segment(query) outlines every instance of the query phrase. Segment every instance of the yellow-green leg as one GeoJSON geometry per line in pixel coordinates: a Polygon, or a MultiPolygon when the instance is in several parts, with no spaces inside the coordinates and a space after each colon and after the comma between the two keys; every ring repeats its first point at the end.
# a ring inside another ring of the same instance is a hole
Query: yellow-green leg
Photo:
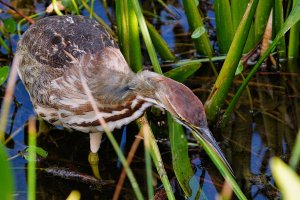
{"type": "Polygon", "coordinates": [[[91,133],[90,136],[90,148],[91,152],[89,153],[88,160],[91,166],[94,176],[98,178],[98,179],[102,179],[101,178],[99,171],[99,160],[98,151],[100,147],[102,137],[103,133],[91,133]]]}
{"type": "Polygon", "coordinates": [[[99,158],[98,153],[96,153],[90,152],[88,158],[93,173],[96,178],[101,179],[100,173],[99,170],[99,158]]]}

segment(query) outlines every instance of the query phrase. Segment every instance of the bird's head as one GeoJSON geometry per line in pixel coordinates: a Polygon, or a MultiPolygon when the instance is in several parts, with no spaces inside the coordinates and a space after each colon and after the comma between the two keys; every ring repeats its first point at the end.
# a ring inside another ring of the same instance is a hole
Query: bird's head
{"type": "Polygon", "coordinates": [[[155,99],[157,104],[167,110],[177,121],[191,129],[196,130],[207,127],[207,122],[204,108],[202,102],[194,94],[189,88],[182,84],[178,82],[164,76],[149,71],[145,71],[140,74],[143,76],[144,83],[149,85],[149,87],[153,87],[153,92],[151,98],[155,99]]]}
{"type": "Polygon", "coordinates": [[[152,97],[147,97],[154,99],[154,104],[155,103],[167,110],[179,123],[185,126],[193,131],[210,145],[227,167],[232,172],[231,168],[221,150],[210,131],[208,127],[205,111],[202,103],[199,99],[189,88],[182,84],[178,82],[164,76],[149,71],[145,71],[140,74],[143,78],[144,84],[146,84],[145,88],[153,88],[148,90],[147,89],[144,91],[152,91],[152,97]]]}

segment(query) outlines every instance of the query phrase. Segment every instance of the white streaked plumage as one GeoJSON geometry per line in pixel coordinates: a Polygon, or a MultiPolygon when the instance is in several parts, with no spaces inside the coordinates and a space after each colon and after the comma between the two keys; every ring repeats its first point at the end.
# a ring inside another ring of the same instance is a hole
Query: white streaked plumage
{"type": "Polygon", "coordinates": [[[196,131],[200,137],[210,143],[223,161],[229,166],[219,147],[208,130],[206,118],[203,106],[200,100],[195,96],[191,90],[182,84],[158,74],[148,71],[144,71],[137,74],[133,73],[129,67],[115,42],[105,29],[95,21],[81,16],[53,16],[41,20],[34,24],[23,35],[18,45],[14,65],[17,65],[19,74],[30,95],[37,112],[46,120],[54,125],[61,124],[65,127],[88,133],[90,133],[91,147],[92,152],[97,152],[100,146],[101,137],[99,133],[103,131],[89,101],[81,82],[83,79],[96,102],[96,105],[111,131],[121,127],[140,117],[148,107],[155,105],[168,110],[172,116],[191,129],[196,131]]]}

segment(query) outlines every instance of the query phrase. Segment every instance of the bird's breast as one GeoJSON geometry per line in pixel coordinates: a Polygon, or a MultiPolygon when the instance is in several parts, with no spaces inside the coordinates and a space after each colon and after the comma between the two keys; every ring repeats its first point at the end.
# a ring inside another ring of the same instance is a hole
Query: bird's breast
{"type": "MultiPolygon", "coordinates": [[[[53,120],[52,122],[58,123],[58,121],[65,127],[88,133],[94,132],[103,131],[103,129],[99,122],[99,118],[102,117],[105,121],[112,132],[115,128],[120,128],[125,125],[126,125],[140,117],[144,113],[146,109],[152,105],[152,103],[141,100],[134,99],[123,104],[108,104],[110,103],[100,105],[99,102],[97,105],[100,112],[99,115],[95,113],[91,105],[88,103],[77,101],[76,103],[76,99],[64,99],[58,102],[62,104],[56,112],[58,119],[56,122],[51,116],[43,116],[48,122],[50,118],[53,120]]],[[[37,109],[38,114],[42,109],[37,109]]]]}

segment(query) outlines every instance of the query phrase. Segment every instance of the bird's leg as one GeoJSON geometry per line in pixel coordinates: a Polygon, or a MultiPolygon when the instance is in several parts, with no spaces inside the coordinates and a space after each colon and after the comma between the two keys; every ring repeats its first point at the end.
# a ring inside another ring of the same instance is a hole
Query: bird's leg
{"type": "Polygon", "coordinates": [[[90,136],[90,148],[91,152],[89,154],[88,159],[92,169],[93,173],[97,178],[101,179],[98,166],[99,162],[98,151],[100,147],[102,137],[103,133],[101,132],[102,133],[98,132],[100,133],[91,133],[90,136]]]}

